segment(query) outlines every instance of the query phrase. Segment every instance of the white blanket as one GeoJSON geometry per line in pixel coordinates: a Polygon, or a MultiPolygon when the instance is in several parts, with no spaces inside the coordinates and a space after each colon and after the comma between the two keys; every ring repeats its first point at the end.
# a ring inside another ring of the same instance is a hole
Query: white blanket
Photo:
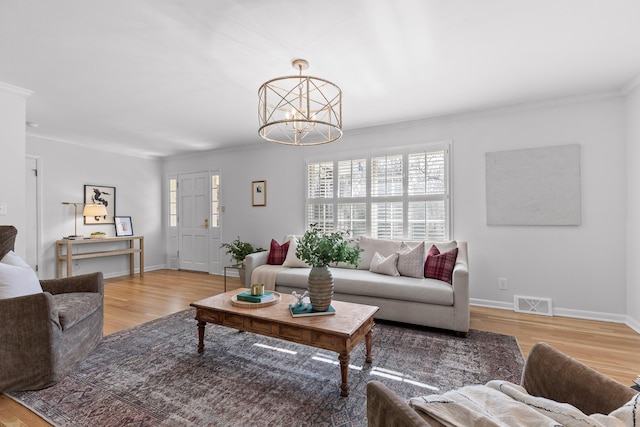
{"type": "Polygon", "coordinates": [[[287,268],[280,265],[272,265],[267,264],[256,267],[253,271],[251,277],[251,284],[261,283],[265,285],[265,290],[274,291],[277,273],[283,269],[287,268]]]}
{"type": "Polygon", "coordinates": [[[637,426],[640,422],[640,395],[636,395],[629,403],[607,415],[599,414],[588,416],[571,405],[529,395],[523,387],[504,381],[492,381],[484,385],[469,386],[440,395],[424,396],[410,399],[409,404],[413,407],[426,413],[447,426],[509,427],[514,426],[563,426],[572,427],[599,426],[610,427],[637,426]]]}

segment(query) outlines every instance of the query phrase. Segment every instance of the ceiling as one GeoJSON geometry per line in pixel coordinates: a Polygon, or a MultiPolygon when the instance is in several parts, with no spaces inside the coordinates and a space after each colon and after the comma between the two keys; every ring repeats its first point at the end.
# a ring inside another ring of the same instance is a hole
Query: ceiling
{"type": "Polygon", "coordinates": [[[296,73],[290,63],[297,57],[310,61],[308,74],[330,80],[343,89],[343,119],[345,136],[351,129],[605,91],[620,91],[640,74],[640,0],[326,0],[318,2],[289,0],[0,0],[0,81],[34,91],[27,101],[27,120],[40,126],[27,128],[28,134],[146,157],[162,157],[199,151],[265,144],[257,135],[257,89],[267,79],[296,73]]]}

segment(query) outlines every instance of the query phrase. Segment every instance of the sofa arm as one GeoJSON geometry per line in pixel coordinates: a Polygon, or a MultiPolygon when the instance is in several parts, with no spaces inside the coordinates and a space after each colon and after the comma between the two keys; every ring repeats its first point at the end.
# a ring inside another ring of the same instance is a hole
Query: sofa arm
{"type": "Polygon", "coordinates": [[[54,295],[56,294],[76,292],[91,292],[104,294],[104,284],[102,272],[96,272],[87,274],[57,279],[42,280],[40,283],[44,292],[49,292],[54,295]]]}
{"type": "Polygon", "coordinates": [[[400,398],[392,391],[381,382],[373,380],[367,383],[366,389],[367,397],[367,419],[369,427],[388,427],[431,426],[428,422],[423,419],[415,410],[410,407],[406,401],[400,398]]]}
{"type": "Polygon", "coordinates": [[[458,254],[452,275],[452,285],[454,293],[455,317],[455,321],[454,330],[464,333],[469,332],[470,318],[470,303],[469,280],[468,251],[467,241],[458,241],[458,254]]]}
{"type": "Polygon", "coordinates": [[[247,255],[245,258],[245,287],[251,287],[251,276],[254,269],[261,265],[267,264],[268,259],[269,251],[262,251],[247,255]]]}
{"type": "Polygon", "coordinates": [[[628,402],[637,393],[629,387],[623,385],[585,365],[545,343],[537,343],[530,351],[522,377],[522,385],[529,394],[546,398],[560,402],[569,403],[588,415],[596,413],[607,414],[628,402]]]}

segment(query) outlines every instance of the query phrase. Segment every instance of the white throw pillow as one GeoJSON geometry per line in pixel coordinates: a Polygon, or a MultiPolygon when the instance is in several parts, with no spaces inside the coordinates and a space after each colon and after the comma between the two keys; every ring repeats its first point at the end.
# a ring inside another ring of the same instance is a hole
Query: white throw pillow
{"type": "Polygon", "coordinates": [[[27,295],[41,293],[42,289],[38,277],[28,264],[25,262],[12,251],[10,251],[0,261],[0,299],[12,298],[27,295]]]}
{"type": "Polygon", "coordinates": [[[400,242],[398,241],[366,237],[367,236],[361,236],[359,240],[359,248],[363,250],[360,255],[360,261],[358,267],[358,269],[370,270],[370,266],[373,256],[376,252],[385,257],[387,257],[400,250],[400,242]]]}
{"type": "Polygon", "coordinates": [[[426,257],[425,254],[425,243],[421,242],[418,246],[412,248],[403,241],[401,245],[398,259],[397,268],[400,275],[422,279],[424,278],[424,266],[426,257]]]}
{"type": "Polygon", "coordinates": [[[382,256],[377,252],[375,252],[371,260],[370,267],[369,271],[376,273],[383,274],[396,277],[400,275],[397,269],[398,253],[394,253],[386,257],[382,256]]]}
{"type": "Polygon", "coordinates": [[[289,246],[286,257],[282,265],[283,267],[298,268],[309,268],[310,266],[296,256],[296,252],[298,240],[295,236],[289,236],[289,246]]]}

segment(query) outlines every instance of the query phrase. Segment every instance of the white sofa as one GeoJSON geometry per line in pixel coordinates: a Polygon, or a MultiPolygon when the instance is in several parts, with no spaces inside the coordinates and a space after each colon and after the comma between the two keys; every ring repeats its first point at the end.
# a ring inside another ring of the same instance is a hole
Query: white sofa
{"type": "MultiPolygon", "coordinates": [[[[367,238],[366,244],[361,240],[359,244],[363,250],[358,268],[348,268],[330,267],[334,281],[334,300],[374,305],[379,307],[376,318],[437,328],[452,330],[463,336],[469,331],[469,279],[467,241],[458,241],[438,243],[426,242],[426,253],[433,243],[443,252],[449,248],[458,247],[458,253],[453,271],[451,284],[440,280],[425,278],[421,279],[403,276],[391,276],[368,271],[374,249],[385,257],[400,249],[401,241],[395,241],[367,238]]],[[[281,293],[302,292],[306,291],[309,268],[284,268],[276,273],[275,290],[281,293]]],[[[267,263],[269,252],[259,252],[247,256],[245,262],[245,286],[250,287],[252,283],[252,274],[254,269],[267,263]]],[[[412,245],[417,242],[407,242],[412,245]]]]}

